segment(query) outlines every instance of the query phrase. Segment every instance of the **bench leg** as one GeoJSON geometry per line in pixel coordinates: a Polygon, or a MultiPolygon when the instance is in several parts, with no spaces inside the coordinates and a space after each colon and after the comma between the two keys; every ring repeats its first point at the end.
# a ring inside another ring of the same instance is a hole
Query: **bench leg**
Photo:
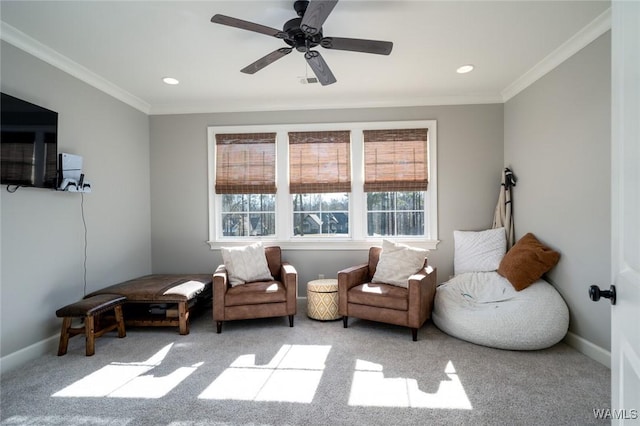
{"type": "Polygon", "coordinates": [[[185,335],[189,334],[189,313],[187,307],[187,302],[178,302],[179,325],[179,329],[180,335],[185,335]]]}
{"type": "Polygon", "coordinates": [[[123,314],[122,307],[123,306],[119,305],[115,307],[114,308],[115,318],[117,323],[118,335],[119,339],[120,338],[126,337],[126,333],[124,319],[123,314]]]}
{"type": "Polygon", "coordinates": [[[94,355],[95,351],[95,344],[94,315],[89,315],[85,317],[85,328],[86,350],[86,356],[90,356],[94,355]]]}
{"type": "Polygon", "coordinates": [[[60,338],[58,352],[58,356],[66,355],[69,339],[69,329],[71,325],[72,319],[71,317],[64,317],[62,325],[60,338]]]}

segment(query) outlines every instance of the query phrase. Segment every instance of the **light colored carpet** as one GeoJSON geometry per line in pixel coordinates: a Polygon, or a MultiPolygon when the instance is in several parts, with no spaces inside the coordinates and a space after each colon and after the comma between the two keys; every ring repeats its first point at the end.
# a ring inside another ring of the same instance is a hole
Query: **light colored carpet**
{"type": "Polygon", "coordinates": [[[593,410],[610,407],[610,370],[562,343],[546,350],[527,352],[506,351],[477,346],[445,335],[429,321],[419,331],[417,343],[412,341],[410,329],[355,319],[344,329],[341,321],[321,322],[306,318],[306,300],[301,300],[293,329],[285,318],[227,322],[218,336],[208,310],[193,319],[189,336],[180,336],[175,328],[130,328],[123,340],[110,333],[96,340],[96,355],[85,358],[83,337],[71,338],[68,355],[59,357],[53,352],[1,377],[0,425],[159,425],[182,426],[235,425],[350,425],[501,424],[520,425],[603,424],[594,417],[593,410]]]}

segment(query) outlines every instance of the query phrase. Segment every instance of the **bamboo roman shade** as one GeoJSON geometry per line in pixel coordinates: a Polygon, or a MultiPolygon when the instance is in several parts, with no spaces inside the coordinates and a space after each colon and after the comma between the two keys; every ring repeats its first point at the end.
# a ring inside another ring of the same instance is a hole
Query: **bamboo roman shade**
{"type": "Polygon", "coordinates": [[[428,166],[427,139],[428,129],[418,129],[364,130],[364,137],[365,175],[364,192],[413,191],[426,191],[428,184],[428,166]]]}
{"type": "Polygon", "coordinates": [[[350,131],[318,131],[314,132],[289,132],[290,184],[290,193],[294,194],[301,193],[351,192],[350,149],[350,131]]]}
{"type": "Polygon", "coordinates": [[[216,175],[215,192],[219,194],[225,194],[276,193],[275,174],[276,167],[275,158],[275,151],[276,133],[244,133],[240,134],[216,134],[216,175]]]}

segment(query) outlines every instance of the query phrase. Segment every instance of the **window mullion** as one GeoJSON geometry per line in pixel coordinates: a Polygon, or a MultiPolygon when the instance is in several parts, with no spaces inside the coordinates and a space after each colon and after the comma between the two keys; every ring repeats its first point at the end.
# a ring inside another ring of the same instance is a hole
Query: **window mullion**
{"type": "Polygon", "coordinates": [[[282,129],[277,131],[276,138],[276,185],[277,189],[276,198],[276,237],[278,241],[282,241],[289,240],[293,230],[292,217],[293,219],[293,208],[289,190],[289,184],[288,171],[289,167],[288,136],[286,130],[282,129]]]}
{"type": "Polygon", "coordinates": [[[216,195],[213,189],[215,180],[216,168],[216,160],[215,151],[216,149],[214,128],[210,127],[207,130],[208,138],[208,142],[207,146],[208,150],[208,167],[207,186],[209,214],[209,240],[212,241],[216,240],[222,235],[221,232],[220,215],[219,215],[221,204],[219,195],[216,195]]]}
{"type": "Polygon", "coordinates": [[[430,183],[428,194],[425,198],[424,203],[425,224],[427,231],[427,238],[434,240],[438,240],[438,212],[437,201],[438,197],[437,172],[437,122],[433,121],[429,129],[428,138],[428,147],[429,145],[428,158],[429,165],[428,174],[428,179],[430,183]]]}
{"type": "Polygon", "coordinates": [[[364,182],[363,127],[357,127],[352,129],[351,138],[352,180],[351,190],[350,215],[349,221],[350,225],[350,235],[353,240],[363,240],[367,238],[367,219],[366,196],[363,189],[364,182]]]}

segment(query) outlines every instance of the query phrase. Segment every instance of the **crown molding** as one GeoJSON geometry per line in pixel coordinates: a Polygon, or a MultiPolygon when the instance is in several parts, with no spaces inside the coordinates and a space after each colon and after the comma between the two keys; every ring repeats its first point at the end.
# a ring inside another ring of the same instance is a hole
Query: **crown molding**
{"type": "Polygon", "coordinates": [[[607,31],[611,29],[611,8],[609,8],[577,33],[544,58],[528,71],[500,92],[504,103],[522,91],[592,42],[607,31]]]}
{"type": "Polygon", "coordinates": [[[291,102],[259,104],[227,100],[219,100],[215,103],[172,104],[158,105],[153,105],[149,115],[170,115],[208,113],[260,112],[275,111],[308,110],[341,109],[392,108],[407,107],[440,106],[491,104],[503,103],[502,97],[497,93],[490,94],[463,96],[442,96],[407,98],[389,99],[388,100],[344,103],[316,103],[298,104],[291,102]]]}
{"type": "Polygon", "coordinates": [[[0,39],[65,72],[94,87],[142,112],[148,115],[151,108],[150,104],[126,91],[74,61],[36,40],[12,26],[0,20],[0,39]]]}

